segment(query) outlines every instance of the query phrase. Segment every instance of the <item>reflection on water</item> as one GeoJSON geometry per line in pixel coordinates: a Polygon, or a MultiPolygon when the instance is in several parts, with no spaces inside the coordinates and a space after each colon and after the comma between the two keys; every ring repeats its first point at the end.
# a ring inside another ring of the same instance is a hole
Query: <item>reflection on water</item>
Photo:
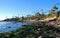
{"type": "Polygon", "coordinates": [[[18,29],[21,27],[22,27],[22,25],[28,24],[25,22],[21,23],[23,22],[0,22],[0,33],[7,32],[18,29]]]}

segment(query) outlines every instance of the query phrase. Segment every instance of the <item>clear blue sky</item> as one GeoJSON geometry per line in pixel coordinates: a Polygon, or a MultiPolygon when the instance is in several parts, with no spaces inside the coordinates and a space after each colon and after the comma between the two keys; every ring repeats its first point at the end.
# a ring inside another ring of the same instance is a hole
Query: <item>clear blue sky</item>
{"type": "MultiPolygon", "coordinates": [[[[34,13],[33,12],[37,10],[37,11],[41,11],[39,10],[44,9],[44,11],[47,11],[51,9],[53,5],[60,2],[60,0],[0,0],[0,20],[3,19],[7,18],[6,17],[6,16],[10,18],[13,16],[17,16],[19,13],[19,16],[23,16],[21,15],[25,16],[29,14],[33,15],[34,13]]],[[[58,6],[60,7],[60,5],[58,6]]],[[[60,8],[59,8],[59,9],[60,9],[60,8]]]]}

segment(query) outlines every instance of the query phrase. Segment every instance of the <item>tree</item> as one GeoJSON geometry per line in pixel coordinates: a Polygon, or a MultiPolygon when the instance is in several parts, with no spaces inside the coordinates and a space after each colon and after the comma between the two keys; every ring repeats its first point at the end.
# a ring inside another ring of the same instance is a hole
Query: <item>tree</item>
{"type": "Polygon", "coordinates": [[[36,18],[39,19],[41,18],[41,15],[38,11],[35,15],[36,18]]]}
{"type": "Polygon", "coordinates": [[[51,16],[55,16],[53,15],[57,16],[57,12],[58,10],[57,3],[56,6],[55,4],[49,12],[49,15],[51,16]]]}
{"type": "Polygon", "coordinates": [[[52,9],[48,12],[50,12],[50,14],[55,14],[56,13],[58,9],[57,5],[54,5],[52,9]]]}
{"type": "Polygon", "coordinates": [[[56,4],[54,7],[53,5],[52,11],[54,11],[58,10],[58,8],[56,4]]]}
{"type": "Polygon", "coordinates": [[[57,17],[59,17],[60,13],[60,11],[57,11],[57,17]]]}
{"type": "Polygon", "coordinates": [[[42,12],[41,17],[44,18],[45,16],[43,9],[41,9],[41,14],[42,12]]]}

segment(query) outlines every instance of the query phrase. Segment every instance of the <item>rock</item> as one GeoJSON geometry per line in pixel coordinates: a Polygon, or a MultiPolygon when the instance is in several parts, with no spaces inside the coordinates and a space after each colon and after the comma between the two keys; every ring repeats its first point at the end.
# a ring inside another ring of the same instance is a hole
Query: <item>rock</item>
{"type": "Polygon", "coordinates": [[[42,36],[37,37],[40,38],[42,38],[42,36]]]}

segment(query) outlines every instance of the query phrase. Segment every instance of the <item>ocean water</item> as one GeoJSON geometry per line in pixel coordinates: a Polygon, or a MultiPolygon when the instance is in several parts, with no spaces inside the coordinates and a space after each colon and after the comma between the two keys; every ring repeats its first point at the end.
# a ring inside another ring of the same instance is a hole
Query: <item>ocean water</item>
{"type": "Polygon", "coordinates": [[[2,33],[12,31],[16,30],[22,27],[22,25],[26,25],[28,23],[26,22],[21,23],[23,22],[0,22],[0,33],[2,33]]]}

